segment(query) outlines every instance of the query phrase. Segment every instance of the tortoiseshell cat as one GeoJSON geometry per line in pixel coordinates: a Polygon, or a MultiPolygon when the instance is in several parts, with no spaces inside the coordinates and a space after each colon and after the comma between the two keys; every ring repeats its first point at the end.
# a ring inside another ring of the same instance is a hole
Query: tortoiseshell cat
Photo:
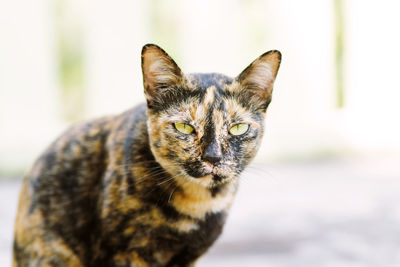
{"type": "Polygon", "coordinates": [[[263,136],[265,112],[270,102],[273,85],[280,63],[281,56],[279,51],[270,51],[260,56],[237,77],[232,78],[219,74],[192,74],[184,75],[174,61],[159,46],[148,44],[142,49],[142,68],[147,105],[143,104],[120,115],[102,118],[72,127],[52,144],[36,162],[23,182],[15,228],[13,266],[80,266],[84,267],[119,266],[193,266],[196,260],[210,247],[220,234],[237,188],[240,173],[255,155],[263,136]]]}

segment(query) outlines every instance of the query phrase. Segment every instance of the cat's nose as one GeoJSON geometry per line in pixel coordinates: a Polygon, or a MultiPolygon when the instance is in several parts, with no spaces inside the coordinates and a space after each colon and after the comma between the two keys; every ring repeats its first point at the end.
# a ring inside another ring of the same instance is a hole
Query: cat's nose
{"type": "Polygon", "coordinates": [[[206,147],[203,153],[202,158],[202,159],[211,163],[214,165],[221,161],[223,156],[222,153],[222,152],[217,142],[215,141],[214,141],[206,147]]]}

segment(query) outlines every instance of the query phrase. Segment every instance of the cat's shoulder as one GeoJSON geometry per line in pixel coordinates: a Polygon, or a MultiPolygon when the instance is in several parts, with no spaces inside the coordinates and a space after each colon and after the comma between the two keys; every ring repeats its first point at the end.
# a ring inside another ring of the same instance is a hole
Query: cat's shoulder
{"type": "Polygon", "coordinates": [[[141,104],[124,112],[120,114],[114,115],[110,115],[88,120],[75,123],[69,127],[56,139],[54,143],[63,143],[66,141],[82,142],[83,143],[89,142],[89,143],[100,139],[104,139],[115,132],[117,132],[140,122],[146,120],[146,104],[141,104]]]}
{"type": "Polygon", "coordinates": [[[100,155],[106,151],[109,144],[114,143],[118,138],[120,142],[124,141],[125,137],[131,134],[136,125],[143,124],[145,125],[146,117],[146,107],[144,103],[117,115],[111,115],[76,123],[67,128],[58,138],[56,138],[42,154],[37,161],[42,161],[59,162],[62,158],[62,160],[82,158],[86,158],[90,156],[96,156],[100,155]]]}

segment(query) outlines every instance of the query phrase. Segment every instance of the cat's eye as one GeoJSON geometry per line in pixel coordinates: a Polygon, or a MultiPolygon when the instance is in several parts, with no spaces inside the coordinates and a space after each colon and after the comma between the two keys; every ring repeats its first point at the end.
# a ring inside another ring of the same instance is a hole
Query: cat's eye
{"type": "Polygon", "coordinates": [[[238,136],[245,134],[248,130],[249,126],[248,124],[240,123],[233,126],[229,129],[229,132],[231,135],[238,136]]]}
{"type": "Polygon", "coordinates": [[[193,131],[194,130],[193,127],[188,124],[184,123],[174,123],[174,125],[175,129],[184,134],[191,134],[193,131]]]}

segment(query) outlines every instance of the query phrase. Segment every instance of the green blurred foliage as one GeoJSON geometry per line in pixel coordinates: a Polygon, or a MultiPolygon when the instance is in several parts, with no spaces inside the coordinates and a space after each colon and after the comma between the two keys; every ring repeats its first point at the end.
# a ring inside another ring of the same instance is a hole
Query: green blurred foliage
{"type": "Polygon", "coordinates": [[[82,26],[73,9],[68,6],[68,1],[64,0],[57,0],[55,4],[55,26],[57,50],[58,68],[58,74],[61,91],[61,100],[62,105],[61,110],[63,119],[67,121],[75,121],[82,118],[84,111],[84,82],[85,78],[84,67],[84,48],[82,26]]]}

